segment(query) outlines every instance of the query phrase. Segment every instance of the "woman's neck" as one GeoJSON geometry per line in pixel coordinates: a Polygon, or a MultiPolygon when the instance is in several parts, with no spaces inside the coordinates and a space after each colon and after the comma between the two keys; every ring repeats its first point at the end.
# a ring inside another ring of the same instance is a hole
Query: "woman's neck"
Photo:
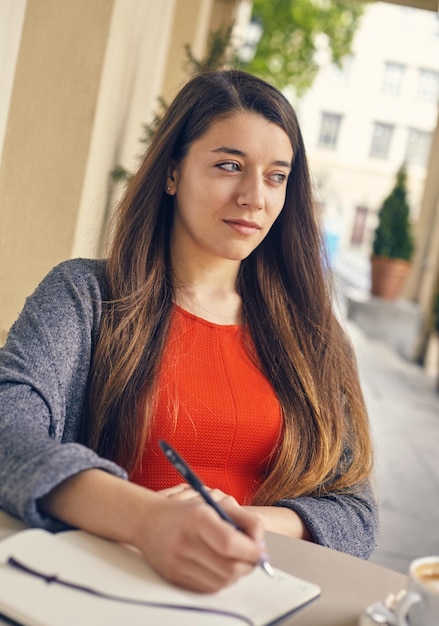
{"type": "Polygon", "coordinates": [[[238,293],[224,292],[222,290],[206,287],[205,289],[184,287],[184,289],[177,288],[175,302],[177,305],[196,316],[211,322],[222,325],[232,325],[240,323],[241,305],[241,299],[238,293]]]}
{"type": "Polygon", "coordinates": [[[208,267],[199,265],[195,266],[187,263],[179,264],[175,270],[175,303],[191,313],[214,323],[227,325],[240,323],[241,299],[236,288],[237,275],[239,270],[239,265],[228,261],[208,267]]]}

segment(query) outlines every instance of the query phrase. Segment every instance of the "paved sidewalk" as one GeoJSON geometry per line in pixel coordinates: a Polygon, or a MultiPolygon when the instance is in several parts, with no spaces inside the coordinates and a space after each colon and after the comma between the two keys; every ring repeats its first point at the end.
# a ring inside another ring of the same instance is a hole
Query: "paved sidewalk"
{"type": "Polygon", "coordinates": [[[380,507],[380,530],[377,547],[371,558],[373,562],[406,573],[410,560],[429,554],[439,555],[439,396],[436,390],[436,379],[415,364],[404,360],[383,342],[370,339],[350,320],[345,325],[352,340],[356,354],[364,393],[369,412],[373,436],[375,441],[377,494],[380,507]]]}

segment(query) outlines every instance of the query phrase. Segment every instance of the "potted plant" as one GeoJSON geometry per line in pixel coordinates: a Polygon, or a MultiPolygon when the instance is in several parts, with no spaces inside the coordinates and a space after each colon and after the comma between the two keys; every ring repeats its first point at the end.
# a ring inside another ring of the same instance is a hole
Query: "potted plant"
{"type": "Polygon", "coordinates": [[[372,286],[371,290],[373,295],[389,299],[395,299],[399,294],[409,271],[414,249],[414,242],[410,220],[410,208],[407,201],[406,179],[407,175],[404,164],[397,173],[394,187],[383,203],[378,213],[378,223],[374,233],[371,263],[371,280],[372,286]]]}

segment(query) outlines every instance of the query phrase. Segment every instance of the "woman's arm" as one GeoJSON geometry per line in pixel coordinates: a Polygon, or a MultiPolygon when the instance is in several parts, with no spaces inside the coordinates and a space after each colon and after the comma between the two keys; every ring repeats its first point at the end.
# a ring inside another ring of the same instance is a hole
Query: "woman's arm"
{"type": "Polygon", "coordinates": [[[42,514],[35,502],[69,477],[91,468],[99,468],[122,477],[126,476],[124,470],[76,442],[79,434],[92,350],[100,325],[104,265],[96,261],[76,260],[63,263],[52,270],[28,299],[23,310],[10,332],[6,343],[0,351],[0,507],[29,525],[58,530],[66,527],[60,521],[42,514]]]}
{"type": "Polygon", "coordinates": [[[312,536],[302,518],[293,510],[285,507],[267,506],[245,506],[246,510],[250,511],[258,515],[262,522],[265,530],[292,537],[306,540],[313,541],[312,536]]]}
{"type": "Polygon", "coordinates": [[[276,506],[289,509],[298,515],[306,526],[314,542],[367,560],[375,547],[378,528],[378,507],[370,483],[366,482],[351,493],[341,493],[327,494],[320,496],[304,496],[293,499],[285,499],[277,502],[276,506]]]}
{"type": "MultiPolygon", "coordinates": [[[[365,483],[353,493],[330,494],[319,496],[304,496],[293,499],[285,499],[278,502],[273,506],[255,506],[243,507],[260,517],[265,530],[311,541],[365,559],[369,557],[374,548],[378,526],[377,505],[369,483],[365,483]]],[[[169,498],[183,500],[200,497],[188,485],[182,484],[159,492],[169,498]]],[[[217,489],[213,489],[209,492],[215,500],[221,501],[226,495],[217,489]]]]}
{"type": "Polygon", "coordinates": [[[173,500],[99,470],[88,470],[66,480],[39,501],[39,507],[45,514],[56,518],[67,524],[115,541],[130,544],[137,547],[155,569],[173,583],[196,591],[213,592],[232,583],[252,569],[262,556],[263,527],[257,516],[238,506],[232,498],[224,499],[222,504],[244,532],[238,532],[228,523],[223,521],[211,507],[194,499],[183,501],[173,500]]]}

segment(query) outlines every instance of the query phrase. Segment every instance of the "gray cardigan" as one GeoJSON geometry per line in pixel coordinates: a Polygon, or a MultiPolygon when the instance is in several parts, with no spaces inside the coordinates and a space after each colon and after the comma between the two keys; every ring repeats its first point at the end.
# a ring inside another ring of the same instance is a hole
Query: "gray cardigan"
{"type": "MultiPolygon", "coordinates": [[[[67,478],[89,468],[99,468],[126,479],[127,473],[114,463],[100,457],[91,450],[77,443],[90,363],[100,325],[104,281],[104,261],[78,259],[65,262],[53,269],[27,301],[20,316],[11,329],[6,344],[0,351],[0,508],[32,526],[39,526],[55,531],[66,527],[60,522],[42,514],[38,509],[37,500],[67,478]]],[[[317,543],[366,559],[374,548],[377,529],[377,506],[369,484],[354,494],[333,494],[317,497],[302,497],[275,503],[295,510],[303,519],[317,543]]]]}

